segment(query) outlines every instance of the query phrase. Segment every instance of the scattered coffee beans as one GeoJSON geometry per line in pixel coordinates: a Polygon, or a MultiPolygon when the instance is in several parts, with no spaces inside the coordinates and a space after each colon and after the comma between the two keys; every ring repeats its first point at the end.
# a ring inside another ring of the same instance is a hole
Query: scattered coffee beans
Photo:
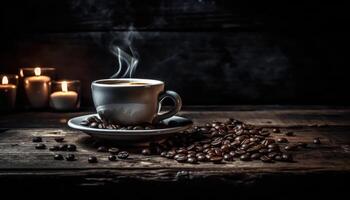
{"type": "Polygon", "coordinates": [[[67,154],[65,158],[67,161],[75,161],[76,159],[74,154],[67,154]]]}
{"type": "Polygon", "coordinates": [[[46,145],[41,143],[39,144],[38,144],[34,147],[37,149],[46,149],[46,145]]]}
{"type": "Polygon", "coordinates": [[[56,142],[60,143],[64,141],[64,138],[62,137],[58,137],[54,139],[56,142]]]}
{"type": "Polygon", "coordinates": [[[119,152],[117,156],[118,156],[119,159],[127,159],[129,155],[129,153],[125,151],[120,151],[122,152],[119,152]]]}
{"type": "Polygon", "coordinates": [[[99,146],[101,147],[98,147],[97,151],[100,152],[108,152],[108,151],[107,147],[103,146],[99,146]]]}
{"type": "Polygon", "coordinates": [[[90,163],[97,163],[98,161],[96,156],[89,156],[88,161],[90,163]]]}
{"type": "Polygon", "coordinates": [[[151,153],[150,149],[146,148],[148,149],[143,149],[142,152],[143,155],[150,155],[151,153]]]}
{"type": "Polygon", "coordinates": [[[32,142],[36,143],[41,142],[42,142],[42,138],[40,137],[33,137],[32,140],[32,142]]]}
{"type": "Polygon", "coordinates": [[[68,144],[67,147],[67,151],[76,151],[77,147],[76,149],[76,145],[72,144],[68,144]]]}
{"type": "Polygon", "coordinates": [[[109,148],[108,151],[110,154],[114,155],[118,154],[119,150],[118,148],[109,148]]]}
{"type": "Polygon", "coordinates": [[[278,137],[277,142],[282,143],[288,143],[288,140],[285,138],[279,138],[278,137]]]}
{"type": "Polygon", "coordinates": [[[112,161],[116,161],[117,159],[118,158],[114,155],[109,155],[108,158],[108,160],[112,161]]]}
{"type": "Polygon", "coordinates": [[[210,156],[209,159],[210,161],[217,164],[218,163],[222,163],[223,157],[221,156],[210,156]]]}
{"type": "MultiPolygon", "coordinates": [[[[95,116],[92,116],[81,122],[80,125],[85,126],[92,128],[106,129],[125,130],[145,130],[156,129],[165,128],[166,126],[165,124],[161,123],[154,125],[148,124],[133,126],[124,126],[117,124],[107,122],[102,120],[95,116]]],[[[169,127],[176,125],[176,124],[169,122],[169,127]]]]}
{"type": "Polygon", "coordinates": [[[59,151],[67,151],[67,149],[68,145],[66,144],[61,144],[63,145],[59,145],[59,151]]]}
{"type": "Polygon", "coordinates": [[[273,163],[273,161],[270,157],[266,156],[263,156],[259,159],[263,162],[268,163],[273,163]]]}
{"type": "Polygon", "coordinates": [[[320,138],[314,138],[313,141],[314,144],[321,144],[320,138]]]}
{"type": "MultiPolygon", "coordinates": [[[[296,150],[302,147],[306,147],[307,143],[289,143],[288,139],[282,137],[275,140],[270,135],[270,130],[274,133],[281,133],[280,129],[276,128],[272,129],[261,128],[246,124],[234,119],[229,119],[224,122],[215,121],[211,123],[207,123],[203,126],[196,126],[187,130],[182,133],[176,134],[168,138],[164,141],[160,143],[151,143],[149,147],[141,150],[142,155],[159,155],[166,158],[175,160],[180,163],[188,163],[193,164],[205,162],[220,163],[224,163],[234,161],[234,158],[238,158],[242,161],[248,161],[259,160],[268,163],[274,163],[275,161],[286,162],[293,162],[293,156],[287,152],[296,150]]],[[[88,120],[82,124],[91,127],[96,127],[113,129],[136,130],[142,130],[146,129],[159,128],[159,126],[121,126],[104,122],[95,117],[88,120]]],[[[117,148],[109,148],[101,146],[96,150],[99,152],[110,152],[108,159],[111,161],[128,158],[129,153],[125,151],[121,151],[117,148]]],[[[293,132],[287,132],[285,136],[292,136],[293,132]]]]}
{"type": "Polygon", "coordinates": [[[55,154],[54,157],[55,160],[63,160],[63,158],[64,160],[63,155],[59,154],[55,154]]]}
{"type": "Polygon", "coordinates": [[[271,131],[274,133],[280,133],[280,129],[276,128],[275,128],[271,131]]]}
{"type": "Polygon", "coordinates": [[[50,151],[59,151],[60,147],[59,149],[59,146],[55,145],[49,148],[50,151]]]}

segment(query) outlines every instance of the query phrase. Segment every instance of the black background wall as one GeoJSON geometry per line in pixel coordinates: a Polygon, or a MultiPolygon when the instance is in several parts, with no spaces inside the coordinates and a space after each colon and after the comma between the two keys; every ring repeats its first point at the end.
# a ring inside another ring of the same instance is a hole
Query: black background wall
{"type": "Polygon", "coordinates": [[[131,45],[136,49],[140,57],[140,63],[136,71],[135,77],[160,79],[166,82],[167,88],[179,92],[185,104],[334,104],[349,104],[350,96],[348,88],[349,47],[348,43],[349,31],[348,10],[344,3],[332,4],[307,3],[293,4],[282,2],[278,4],[254,3],[240,4],[234,1],[214,0],[180,0],[176,1],[164,0],[145,1],[135,0],[120,0],[116,1],[98,0],[23,1],[14,0],[9,4],[3,4],[0,9],[1,22],[0,53],[0,72],[17,73],[19,67],[37,66],[52,66],[57,68],[58,78],[81,79],[83,88],[83,105],[91,105],[90,84],[92,80],[109,77],[116,71],[117,57],[110,52],[110,45],[125,47],[131,45]]]}

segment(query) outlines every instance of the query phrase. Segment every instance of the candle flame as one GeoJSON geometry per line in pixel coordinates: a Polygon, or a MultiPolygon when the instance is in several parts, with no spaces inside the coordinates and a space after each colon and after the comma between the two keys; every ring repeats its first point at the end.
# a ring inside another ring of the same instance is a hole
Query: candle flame
{"type": "Polygon", "coordinates": [[[61,86],[62,88],[63,93],[64,92],[68,92],[68,88],[67,81],[63,81],[61,86]]]}
{"type": "Polygon", "coordinates": [[[2,80],[2,84],[8,84],[9,81],[8,80],[7,76],[3,76],[2,80]]]}
{"type": "Polygon", "coordinates": [[[20,69],[20,76],[23,77],[24,77],[23,70],[24,69],[20,69]]]}
{"type": "Polygon", "coordinates": [[[36,67],[34,70],[34,72],[36,76],[40,76],[41,74],[41,68],[40,67],[36,67]]]}

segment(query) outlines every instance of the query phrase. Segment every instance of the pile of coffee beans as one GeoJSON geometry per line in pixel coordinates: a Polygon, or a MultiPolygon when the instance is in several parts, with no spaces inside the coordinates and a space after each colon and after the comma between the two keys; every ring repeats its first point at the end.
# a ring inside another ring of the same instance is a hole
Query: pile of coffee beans
{"type": "MultiPolygon", "coordinates": [[[[140,152],[144,155],[159,155],[169,159],[173,159],[181,163],[189,163],[194,164],[204,162],[220,163],[233,161],[237,159],[245,161],[259,160],[266,163],[272,163],[277,161],[284,162],[293,162],[293,156],[291,152],[301,148],[306,148],[308,144],[299,142],[291,144],[286,137],[290,137],[294,135],[292,132],[286,132],[283,137],[280,128],[265,129],[246,124],[237,120],[229,119],[224,122],[217,121],[200,126],[194,127],[182,133],[169,138],[165,142],[158,144],[151,144],[149,148],[144,149],[140,152]],[[282,136],[275,140],[270,137],[271,132],[282,136]]],[[[312,143],[319,144],[319,140],[315,139],[312,143]]]]}
{"type": "MultiPolygon", "coordinates": [[[[203,126],[195,126],[183,132],[172,136],[160,143],[151,143],[148,148],[143,149],[139,152],[144,156],[155,155],[159,155],[166,158],[175,160],[180,163],[184,163],[197,164],[205,162],[220,164],[237,160],[248,161],[259,160],[266,163],[283,162],[294,162],[292,151],[309,147],[307,143],[299,142],[290,143],[288,138],[294,136],[294,132],[287,132],[283,134],[279,128],[268,129],[249,125],[234,119],[228,119],[224,122],[215,121],[211,123],[207,123],[203,126]],[[273,134],[280,136],[276,140],[269,136],[273,134]]],[[[114,161],[127,159],[130,154],[126,151],[121,151],[119,148],[102,146],[97,146],[96,151],[102,153],[109,153],[108,158],[109,161],[114,161]]],[[[106,124],[96,117],[90,117],[84,125],[91,127],[116,129],[141,130],[145,130],[148,126],[136,126],[132,128],[124,127],[111,124],[106,124]]],[[[72,152],[78,150],[74,144],[61,144],[52,146],[48,149],[51,151],[65,151],[72,152]]],[[[76,160],[75,155],[70,153],[65,156],[59,154],[55,154],[53,159],[72,161],[76,160]]],[[[38,144],[34,145],[36,149],[46,149],[46,145],[42,143],[42,137],[34,137],[31,141],[38,144]]],[[[99,159],[95,156],[88,156],[88,163],[97,163],[99,159]]],[[[320,138],[314,138],[312,142],[314,146],[321,144],[320,138]]],[[[59,143],[63,142],[64,138],[55,138],[55,141],[59,143]]],[[[148,128],[156,128],[153,126],[148,128]]]]}
{"type": "Polygon", "coordinates": [[[161,123],[153,125],[151,124],[145,124],[134,126],[127,126],[119,125],[114,123],[108,122],[102,120],[96,116],[92,116],[81,122],[80,125],[85,126],[92,128],[106,129],[123,130],[142,130],[159,129],[167,127],[165,124],[161,123]]]}

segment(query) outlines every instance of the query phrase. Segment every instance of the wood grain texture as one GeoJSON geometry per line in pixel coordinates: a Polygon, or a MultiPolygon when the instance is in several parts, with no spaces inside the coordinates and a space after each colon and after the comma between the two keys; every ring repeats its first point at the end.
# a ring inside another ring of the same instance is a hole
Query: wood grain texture
{"type": "MultiPolygon", "coordinates": [[[[235,118],[250,124],[265,127],[284,127],[288,128],[309,127],[322,127],[331,126],[346,127],[350,125],[350,110],[348,107],[334,106],[270,106],[248,106],[185,106],[179,114],[179,115],[193,119],[194,122],[199,124],[214,120],[223,120],[227,118],[235,118]]],[[[0,128],[42,128],[45,122],[44,128],[60,128],[65,127],[68,120],[73,117],[88,114],[94,113],[94,109],[90,108],[83,112],[61,113],[56,113],[47,111],[37,112],[27,112],[9,113],[0,115],[0,128]]]]}
{"type": "MultiPolygon", "coordinates": [[[[326,195],[333,191],[337,191],[336,196],[342,194],[346,191],[346,181],[350,176],[350,131],[347,108],[315,106],[311,107],[249,106],[237,106],[235,107],[204,107],[186,108],[180,114],[192,118],[197,125],[209,120],[219,120],[229,117],[233,117],[254,125],[266,127],[280,126],[282,133],[272,135],[273,138],[285,137],[283,133],[293,131],[296,135],[287,137],[290,143],[305,142],[309,144],[309,148],[293,152],[295,161],[291,163],[278,162],[273,164],[263,163],[259,161],[243,162],[237,159],[233,162],[222,164],[203,163],[198,165],[184,164],[157,156],[146,156],[140,155],[141,148],[117,146],[130,152],[130,159],[113,162],[107,160],[108,153],[102,153],[96,152],[96,146],[93,139],[81,132],[70,129],[65,126],[66,119],[77,115],[86,114],[86,112],[72,113],[50,113],[46,112],[38,113],[33,112],[12,114],[0,118],[1,129],[0,136],[0,185],[10,188],[16,187],[20,181],[20,185],[32,192],[36,185],[49,190],[66,192],[78,189],[84,191],[94,191],[98,194],[107,191],[114,191],[117,187],[121,190],[127,190],[130,186],[139,188],[143,195],[154,195],[154,187],[163,188],[161,192],[165,192],[174,187],[190,193],[194,192],[203,196],[210,197],[223,195],[234,188],[238,196],[243,195],[247,197],[246,190],[253,190],[257,192],[247,196],[260,195],[265,189],[276,188],[274,195],[281,195],[289,192],[289,188],[315,195],[326,195]],[[77,145],[78,151],[74,153],[78,159],[72,162],[53,160],[53,153],[48,150],[37,150],[31,140],[33,136],[41,136],[45,144],[49,147],[58,143],[54,141],[55,137],[65,137],[65,143],[73,143],[77,145]],[[100,161],[95,164],[90,164],[86,161],[89,155],[96,155],[100,161]],[[314,137],[321,137],[322,145],[313,145],[312,141],[314,137]],[[213,193],[211,189],[220,186],[224,191],[219,194],[213,193]],[[327,124],[327,126],[310,126],[310,124],[327,124]],[[272,121],[266,124],[266,120],[272,121]]],[[[138,196],[141,194],[121,194],[117,195],[138,196]]],[[[180,198],[181,194],[176,194],[170,198],[180,198]]]]}

